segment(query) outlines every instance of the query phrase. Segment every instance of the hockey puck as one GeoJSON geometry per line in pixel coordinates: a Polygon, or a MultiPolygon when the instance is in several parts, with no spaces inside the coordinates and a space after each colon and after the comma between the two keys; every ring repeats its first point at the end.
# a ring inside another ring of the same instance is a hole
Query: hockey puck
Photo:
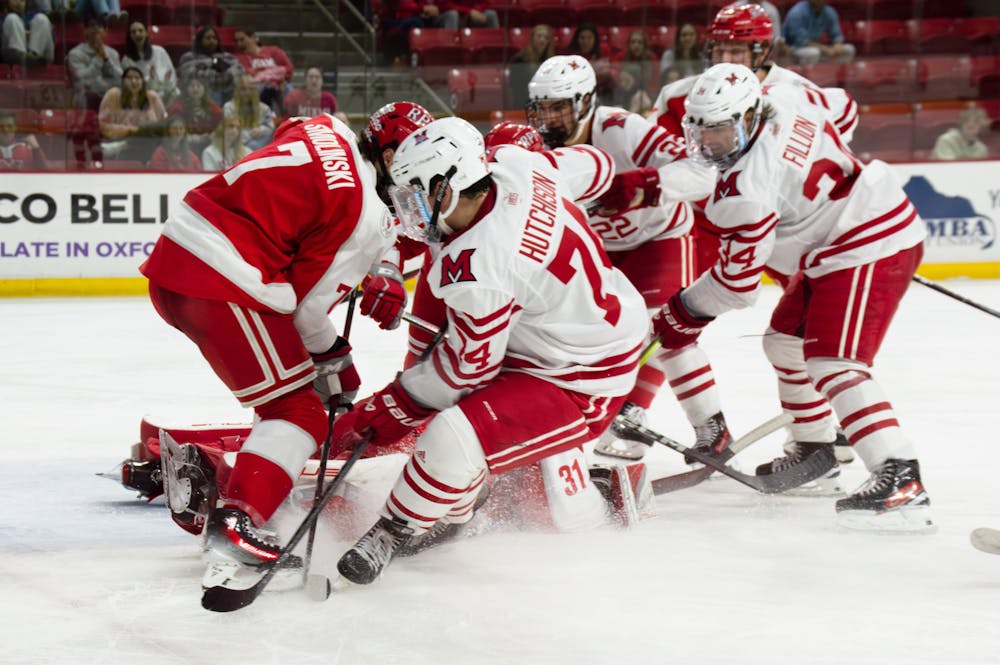
{"type": "Polygon", "coordinates": [[[984,527],[975,529],[970,534],[970,543],[977,549],[981,551],[993,554],[1000,554],[1000,531],[984,527]]]}
{"type": "Polygon", "coordinates": [[[328,599],[332,591],[332,585],[330,580],[327,576],[319,574],[310,574],[307,578],[305,588],[308,597],[317,602],[322,602],[328,599]]]}

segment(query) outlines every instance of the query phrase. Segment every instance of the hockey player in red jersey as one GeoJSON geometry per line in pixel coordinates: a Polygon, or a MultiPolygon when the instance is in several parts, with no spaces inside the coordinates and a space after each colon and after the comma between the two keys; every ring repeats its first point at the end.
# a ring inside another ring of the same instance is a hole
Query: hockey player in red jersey
{"type": "MultiPolygon", "coordinates": [[[[645,298],[651,317],[679,287],[687,285],[696,275],[689,233],[693,219],[691,201],[705,198],[711,190],[712,172],[685,159],[683,141],[641,116],[615,107],[599,106],[596,97],[596,77],[590,63],[578,56],[556,56],[545,61],[529,82],[529,122],[539,130],[549,147],[591,145],[608,153],[613,158],[618,174],[587,220],[593,231],[600,237],[614,264],[622,270],[645,298]]],[[[656,352],[640,370],[638,380],[621,412],[622,420],[641,423],[663,381],[668,381],[695,432],[697,449],[719,453],[731,442],[708,358],[696,344],[684,349],[656,352]]],[[[637,459],[644,454],[645,446],[616,436],[613,428],[606,433],[595,450],[606,455],[637,459]]]]}
{"type": "MultiPolygon", "coordinates": [[[[443,520],[459,522],[469,517],[486,472],[502,473],[584,444],[604,430],[633,383],[648,323],[641,297],[618,270],[613,269],[546,157],[513,148],[488,163],[481,134],[461,118],[443,118],[413,133],[398,146],[391,169],[395,209],[405,232],[440,243],[428,276],[432,291],[446,303],[450,335],[423,361],[404,371],[398,378],[338,421],[334,440],[368,435],[373,446],[395,439],[430,419],[383,509],[382,517],[337,563],[342,577],[356,584],[375,580],[399,549],[443,520]]],[[[566,483],[582,481],[585,469],[567,469],[566,483]]]]}
{"type": "Polygon", "coordinates": [[[167,220],[161,236],[141,271],[149,279],[150,297],[161,318],[187,335],[242,405],[255,410],[256,422],[239,452],[219,507],[212,511],[205,526],[208,548],[225,558],[252,565],[276,559],[278,547],[259,530],[286,497],[303,466],[327,435],[328,419],[324,406],[335,410],[334,399],[352,400],[360,383],[349,346],[327,316],[333,305],[350,293],[383,254],[395,244],[395,220],[376,194],[374,168],[360,153],[355,135],[345,124],[327,114],[308,119],[296,118],[280,127],[273,142],[190,191],[167,220]]]}
{"type": "Polygon", "coordinates": [[[716,315],[754,303],[765,269],[787,284],[763,340],[764,351],[776,371],[782,408],[795,419],[789,430],[799,443],[791,454],[758,467],[757,475],[773,473],[817,454],[832,458],[837,413],[847,438],[873,475],[860,489],[836,503],[839,522],[846,527],[900,530],[925,530],[933,528],[913,444],[903,434],[892,407],[872,375],[870,368],[900,301],[920,261],[927,229],[886,164],[876,160],[865,166],[850,152],[824,107],[799,86],[779,84],[762,89],[756,75],[743,65],[717,64],[698,77],[686,101],[685,129],[691,157],[718,168],[718,183],[705,211],[723,241],[717,263],[687,288],[673,294],[653,324],[665,348],[681,348],[692,343],[716,315]]]}

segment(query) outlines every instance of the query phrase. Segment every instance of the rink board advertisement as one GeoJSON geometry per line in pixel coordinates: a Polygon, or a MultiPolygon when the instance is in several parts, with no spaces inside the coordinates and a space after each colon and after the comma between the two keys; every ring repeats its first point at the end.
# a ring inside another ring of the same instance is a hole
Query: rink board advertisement
{"type": "MultiPolygon", "coordinates": [[[[145,286],[137,270],[152,248],[169,213],[187,191],[210,176],[206,174],[139,174],[109,173],[87,174],[5,173],[0,176],[0,295],[107,293],[140,292],[145,286]]],[[[1000,247],[997,242],[997,223],[1000,219],[1000,162],[903,164],[893,168],[928,226],[924,273],[932,279],[951,276],[1000,277],[1000,247]]]]}

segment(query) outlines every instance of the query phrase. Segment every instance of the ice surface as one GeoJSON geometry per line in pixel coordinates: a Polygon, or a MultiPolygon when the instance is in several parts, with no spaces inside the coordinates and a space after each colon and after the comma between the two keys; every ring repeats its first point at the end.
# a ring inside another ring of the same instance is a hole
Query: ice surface
{"type": "MultiPolygon", "coordinates": [[[[241,422],[249,418],[212,374],[191,344],[159,319],[144,298],[1,300],[0,310],[0,663],[7,665],[354,664],[516,665],[663,664],[1000,664],[1000,559],[972,549],[967,536],[975,526],[1000,527],[997,462],[1000,457],[1000,321],[915,284],[905,300],[876,364],[876,373],[918,448],[939,531],[930,537],[840,532],[834,525],[833,499],[762,496],[726,478],[658,498],[658,517],[629,532],[608,531],[580,534],[501,533],[465,540],[393,564],[381,580],[316,604],[300,592],[266,593],[251,608],[220,616],[200,609],[199,542],[172,524],[160,500],[146,505],[117,484],[94,476],[127,457],[144,413],[176,423],[241,422]]],[[[778,412],[773,378],[758,344],[777,291],[768,288],[756,308],[723,316],[707,330],[703,341],[713,360],[730,426],[738,435],[778,412]]],[[[356,318],[353,339],[366,390],[378,389],[392,377],[403,354],[404,332],[382,333],[368,319],[356,318]]],[[[693,437],[673,399],[666,393],[654,404],[650,425],[688,443],[693,437]]],[[[947,287],[1000,309],[1000,282],[948,281],[947,287]]],[[[746,469],[777,454],[782,439],[777,434],[738,456],[746,469]]],[[[345,545],[320,536],[314,566],[330,572],[345,545]]],[[[663,448],[648,457],[660,475],[685,469],[680,456],[663,448]]],[[[868,475],[857,461],[843,472],[850,489],[868,475]]]]}

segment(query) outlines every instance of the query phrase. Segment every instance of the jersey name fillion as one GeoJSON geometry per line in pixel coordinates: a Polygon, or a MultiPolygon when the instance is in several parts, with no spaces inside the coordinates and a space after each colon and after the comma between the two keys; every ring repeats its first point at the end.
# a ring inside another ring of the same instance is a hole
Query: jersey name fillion
{"type": "Polygon", "coordinates": [[[793,124],[792,131],[782,153],[782,158],[801,168],[805,168],[809,153],[815,138],[818,126],[813,122],[801,116],[796,116],[793,124]]]}
{"type": "Polygon", "coordinates": [[[350,187],[355,187],[355,179],[351,169],[351,165],[347,159],[347,152],[338,138],[331,128],[320,124],[307,124],[305,128],[324,170],[328,190],[332,190],[350,187]]]}
{"type": "Polygon", "coordinates": [[[519,253],[539,263],[543,263],[550,244],[549,240],[554,226],[557,212],[558,200],[555,182],[537,171],[532,173],[532,197],[524,229],[521,238],[519,253]]]}

